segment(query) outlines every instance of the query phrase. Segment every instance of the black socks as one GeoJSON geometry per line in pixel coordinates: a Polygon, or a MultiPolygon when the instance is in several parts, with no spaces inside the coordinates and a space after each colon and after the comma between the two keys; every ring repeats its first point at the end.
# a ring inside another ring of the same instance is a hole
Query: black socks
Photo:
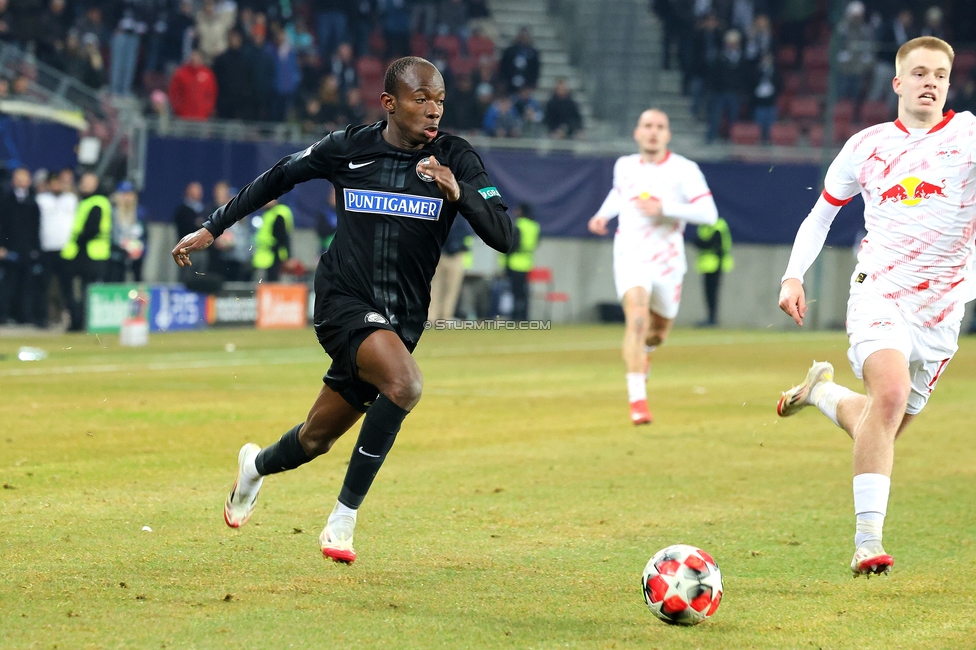
{"type": "Polygon", "coordinates": [[[353,451],[338,501],[349,508],[356,509],[360,506],[394,442],[403,420],[409,412],[403,409],[381,394],[369,408],[365,416],[356,446],[353,451]]]}
{"type": "Polygon", "coordinates": [[[284,434],[277,442],[261,450],[255,460],[255,466],[259,474],[264,476],[297,468],[311,460],[301,446],[298,435],[304,423],[297,425],[284,434]]]}

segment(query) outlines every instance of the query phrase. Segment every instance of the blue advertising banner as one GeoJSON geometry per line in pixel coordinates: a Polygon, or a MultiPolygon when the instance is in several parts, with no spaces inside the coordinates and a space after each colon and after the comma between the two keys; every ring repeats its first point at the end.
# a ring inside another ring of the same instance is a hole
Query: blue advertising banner
{"type": "Polygon", "coordinates": [[[206,294],[189,291],[180,285],[155,285],[150,288],[149,313],[149,324],[151,332],[161,332],[202,328],[206,327],[206,294]]]}

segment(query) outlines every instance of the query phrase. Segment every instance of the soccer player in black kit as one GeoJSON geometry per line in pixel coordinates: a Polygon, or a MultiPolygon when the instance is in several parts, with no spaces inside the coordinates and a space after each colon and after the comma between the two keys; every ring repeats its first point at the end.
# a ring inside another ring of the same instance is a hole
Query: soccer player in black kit
{"type": "Polygon", "coordinates": [[[323,379],[323,386],[305,421],[291,428],[277,442],[263,449],[251,442],[240,449],[238,478],[225,504],[224,517],[229,527],[241,527],[251,516],[264,476],[296,468],[324,453],[366,413],[338,499],[319,540],[324,557],[349,564],[357,558],[352,544],[357,512],[375,476],[384,461],[405,418],[421,397],[423,377],[411,354],[423,331],[430,299],[430,285],[442,246],[456,216],[461,215],[490,247],[508,253],[514,242],[513,226],[500,195],[491,182],[478,155],[465,140],[438,131],[446,94],[442,76],[431,63],[415,56],[395,60],[387,70],[381,99],[389,120],[334,132],[305,150],[282,159],[209,217],[201,229],[183,238],[171,253],[179,266],[190,266],[189,254],[207,248],[226,228],[305,181],[323,177],[335,185],[338,225],[333,245],[320,258],[315,277],[314,327],[318,340],[334,361],[323,379]]]}

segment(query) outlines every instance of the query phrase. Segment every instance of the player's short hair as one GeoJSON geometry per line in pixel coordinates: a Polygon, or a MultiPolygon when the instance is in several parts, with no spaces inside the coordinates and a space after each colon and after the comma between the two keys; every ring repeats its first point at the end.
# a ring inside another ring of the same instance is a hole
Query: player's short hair
{"type": "Polygon", "coordinates": [[[901,76],[901,67],[904,60],[911,52],[917,49],[926,49],[943,52],[947,55],[951,66],[954,60],[954,50],[947,42],[939,38],[932,36],[923,36],[909,40],[900,47],[895,57],[896,75],[901,76]]]}
{"type": "Polygon", "coordinates": [[[425,64],[431,66],[436,70],[436,67],[429,61],[421,57],[413,56],[407,56],[395,60],[390,64],[385,73],[384,80],[384,92],[395,97],[397,94],[399,83],[404,73],[409,69],[417,65],[425,64]]]}

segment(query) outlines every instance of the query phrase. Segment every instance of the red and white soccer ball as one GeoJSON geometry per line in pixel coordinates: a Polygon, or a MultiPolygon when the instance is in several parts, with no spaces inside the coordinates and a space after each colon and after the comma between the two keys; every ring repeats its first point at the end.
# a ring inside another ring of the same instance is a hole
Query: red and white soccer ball
{"type": "Polygon", "coordinates": [[[719,607],[724,591],[720,569],[709,554],[693,546],[679,544],[670,546],[656,553],[648,562],[644,570],[642,583],[645,602],[652,612],[665,623],[680,625],[695,625],[712,616],[719,607]]]}

